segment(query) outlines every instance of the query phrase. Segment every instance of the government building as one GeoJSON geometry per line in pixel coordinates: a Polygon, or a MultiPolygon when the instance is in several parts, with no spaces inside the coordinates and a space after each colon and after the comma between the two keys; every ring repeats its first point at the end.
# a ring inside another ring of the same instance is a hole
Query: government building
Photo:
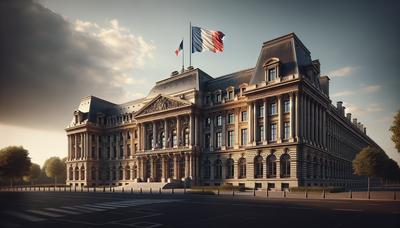
{"type": "Polygon", "coordinates": [[[301,186],[358,186],[362,180],[352,174],[352,161],[357,153],[366,146],[379,147],[366,133],[366,128],[348,113],[340,101],[333,105],[329,95],[329,77],[320,75],[320,62],[311,58],[310,52],[294,33],[263,43],[255,67],[215,78],[200,69],[191,67],[171,75],[157,82],[146,97],[121,104],[117,104],[92,96],[82,98],[78,107],[73,113],[73,119],[66,129],[68,139],[67,184],[74,186],[112,186],[139,185],[144,182],[174,183],[192,185],[214,186],[227,185],[274,189],[278,190],[301,186]]]}

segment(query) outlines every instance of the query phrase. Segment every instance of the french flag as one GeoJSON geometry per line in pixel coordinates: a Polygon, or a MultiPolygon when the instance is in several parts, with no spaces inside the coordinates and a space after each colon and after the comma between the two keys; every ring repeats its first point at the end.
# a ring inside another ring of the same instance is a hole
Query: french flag
{"type": "Polygon", "coordinates": [[[192,29],[192,53],[199,52],[208,51],[206,50],[211,51],[215,53],[218,52],[222,52],[224,48],[223,40],[225,35],[225,34],[219,31],[215,31],[193,26],[192,29]]]}

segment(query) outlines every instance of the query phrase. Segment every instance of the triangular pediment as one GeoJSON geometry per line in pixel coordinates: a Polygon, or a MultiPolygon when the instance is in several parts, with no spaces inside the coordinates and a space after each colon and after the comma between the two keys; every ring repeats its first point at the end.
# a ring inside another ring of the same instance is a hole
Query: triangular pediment
{"type": "Polygon", "coordinates": [[[135,114],[136,117],[149,114],[156,113],[179,108],[187,106],[191,106],[192,103],[185,100],[180,99],[160,94],[154,98],[147,104],[135,114]]]}

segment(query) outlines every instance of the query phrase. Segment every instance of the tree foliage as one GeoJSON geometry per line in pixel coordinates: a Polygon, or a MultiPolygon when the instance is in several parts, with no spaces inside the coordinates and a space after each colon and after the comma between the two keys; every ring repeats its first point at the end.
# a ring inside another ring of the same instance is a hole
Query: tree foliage
{"type": "Polygon", "coordinates": [[[392,136],[391,138],[392,140],[395,144],[396,149],[400,152],[400,111],[398,111],[394,118],[393,125],[391,126],[389,130],[392,132],[392,136]]]}
{"type": "Polygon", "coordinates": [[[14,179],[23,177],[24,175],[28,175],[30,170],[31,165],[31,161],[28,151],[21,146],[9,146],[0,150],[0,175],[5,178],[9,178],[11,181],[14,179]]]}
{"type": "Polygon", "coordinates": [[[65,163],[58,157],[51,157],[45,161],[43,168],[45,172],[46,176],[54,178],[59,178],[63,176],[66,171],[65,163]]]}
{"type": "Polygon", "coordinates": [[[23,178],[25,182],[26,180],[27,182],[35,180],[39,178],[41,174],[41,170],[40,165],[33,163],[32,164],[30,168],[29,173],[29,174],[24,176],[23,178]]]}

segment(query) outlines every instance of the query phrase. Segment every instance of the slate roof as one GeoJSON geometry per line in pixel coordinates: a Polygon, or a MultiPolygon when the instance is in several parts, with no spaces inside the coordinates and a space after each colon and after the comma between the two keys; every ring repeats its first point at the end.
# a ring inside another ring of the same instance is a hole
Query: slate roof
{"type": "Polygon", "coordinates": [[[240,85],[244,83],[249,83],[249,82],[254,71],[254,68],[250,68],[248,69],[247,69],[221,76],[207,82],[206,81],[205,87],[207,91],[212,92],[213,92],[219,89],[224,90],[231,86],[233,86],[236,90],[240,85]]]}

